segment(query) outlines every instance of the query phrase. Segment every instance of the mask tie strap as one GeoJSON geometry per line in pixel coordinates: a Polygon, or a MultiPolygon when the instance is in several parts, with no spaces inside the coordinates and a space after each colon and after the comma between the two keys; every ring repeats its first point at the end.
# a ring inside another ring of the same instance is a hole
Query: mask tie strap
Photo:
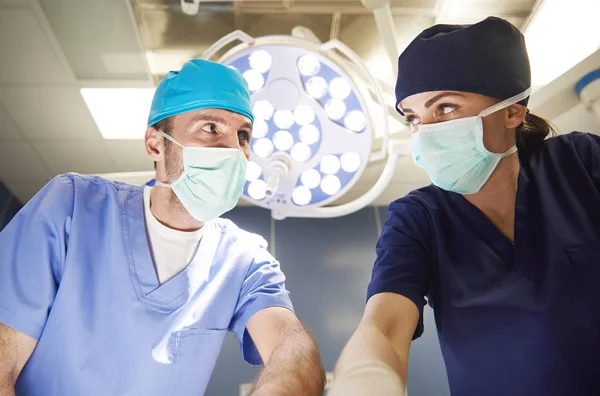
{"type": "Polygon", "coordinates": [[[160,187],[166,187],[168,188],[172,186],[169,184],[163,183],[159,181],[155,180],[155,186],[160,187]]]}
{"type": "MultiPolygon", "coordinates": [[[[184,146],[176,140],[169,135],[161,131],[162,136],[177,145],[183,148],[184,148],[184,146]]],[[[155,180],[155,186],[160,187],[166,187],[168,188],[172,186],[169,184],[163,183],[157,180],[155,180]]]]}
{"type": "Polygon", "coordinates": [[[184,146],[172,137],[169,135],[161,131],[161,133],[163,136],[165,138],[169,140],[175,144],[181,147],[182,148],[184,148],[184,146]]]}
{"type": "Polygon", "coordinates": [[[479,115],[480,117],[484,117],[489,115],[495,112],[505,108],[513,104],[517,103],[526,98],[530,96],[532,90],[531,87],[525,91],[507,99],[489,107],[481,112],[479,115]]]}

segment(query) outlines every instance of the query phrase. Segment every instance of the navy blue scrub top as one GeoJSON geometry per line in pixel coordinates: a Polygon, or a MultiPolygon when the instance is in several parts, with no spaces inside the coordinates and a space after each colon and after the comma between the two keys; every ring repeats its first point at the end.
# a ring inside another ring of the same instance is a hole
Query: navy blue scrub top
{"type": "Polygon", "coordinates": [[[574,132],[546,140],[536,151],[528,154],[520,153],[520,169],[516,202],[514,245],[474,206],[461,195],[430,186],[415,191],[392,203],[377,246],[377,256],[367,298],[377,293],[390,292],[405,296],[416,304],[422,314],[414,338],[419,337],[423,331],[422,312],[426,297],[433,310],[452,395],[457,396],[569,396],[600,395],[600,136],[574,132]]]}

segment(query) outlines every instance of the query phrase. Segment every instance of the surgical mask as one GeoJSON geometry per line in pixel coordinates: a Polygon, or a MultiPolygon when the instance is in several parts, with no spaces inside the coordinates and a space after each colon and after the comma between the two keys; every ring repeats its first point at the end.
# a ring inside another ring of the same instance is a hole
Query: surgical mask
{"type": "Polygon", "coordinates": [[[445,190],[463,194],[473,194],[479,191],[491,176],[501,159],[517,152],[517,147],[513,146],[504,153],[492,153],[485,148],[483,140],[483,117],[491,114],[521,101],[530,95],[531,88],[515,96],[489,107],[476,116],[468,117],[432,124],[418,125],[418,131],[412,135],[412,153],[415,164],[425,170],[433,184],[445,190]]]}
{"type": "Polygon", "coordinates": [[[184,207],[192,217],[199,221],[206,222],[214,219],[233,208],[237,203],[243,191],[248,160],[240,150],[235,148],[191,147],[186,147],[170,136],[161,131],[164,137],[183,148],[183,171],[180,177],[170,185],[156,181],[156,186],[171,188],[184,207]]]}

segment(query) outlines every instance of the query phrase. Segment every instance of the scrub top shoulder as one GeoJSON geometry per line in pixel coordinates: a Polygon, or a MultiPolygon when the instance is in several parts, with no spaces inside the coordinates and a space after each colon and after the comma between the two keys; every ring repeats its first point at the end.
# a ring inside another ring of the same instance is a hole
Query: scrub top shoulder
{"type": "Polygon", "coordinates": [[[412,192],[391,204],[377,246],[377,255],[367,297],[383,292],[399,293],[415,303],[421,314],[414,338],[423,332],[422,311],[426,301],[433,307],[441,346],[453,395],[533,395],[600,394],[598,359],[600,355],[600,136],[574,132],[548,139],[529,153],[520,153],[520,166],[515,214],[515,239],[513,244],[474,206],[461,195],[445,191],[432,185],[412,192]]]}
{"type": "Polygon", "coordinates": [[[36,339],[38,344],[17,381],[16,394],[25,396],[100,395],[174,395],[203,394],[214,366],[227,331],[234,332],[239,340],[244,359],[251,364],[261,364],[260,355],[246,329],[247,320],[257,311],[270,306],[292,307],[279,264],[268,252],[263,238],[240,229],[231,221],[219,219],[207,223],[195,256],[184,270],[163,284],[158,281],[144,224],[143,188],[96,177],[68,174],[55,177],[20,211],[0,234],[0,321],[36,339]]]}

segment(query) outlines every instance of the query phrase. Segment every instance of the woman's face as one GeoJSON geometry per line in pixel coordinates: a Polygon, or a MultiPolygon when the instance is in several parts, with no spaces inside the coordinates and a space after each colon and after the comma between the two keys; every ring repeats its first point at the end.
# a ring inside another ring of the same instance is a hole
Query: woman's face
{"type": "MultiPolygon", "coordinates": [[[[482,111],[500,101],[497,99],[477,94],[453,91],[432,91],[413,95],[405,99],[399,104],[399,108],[405,115],[406,120],[412,125],[413,132],[417,132],[420,124],[430,124],[478,115],[482,111]]],[[[522,122],[525,115],[525,107],[520,105],[512,105],[507,108],[498,111],[483,118],[484,136],[484,145],[490,151],[496,153],[503,153],[515,144],[515,138],[514,129],[522,122]]]]}

